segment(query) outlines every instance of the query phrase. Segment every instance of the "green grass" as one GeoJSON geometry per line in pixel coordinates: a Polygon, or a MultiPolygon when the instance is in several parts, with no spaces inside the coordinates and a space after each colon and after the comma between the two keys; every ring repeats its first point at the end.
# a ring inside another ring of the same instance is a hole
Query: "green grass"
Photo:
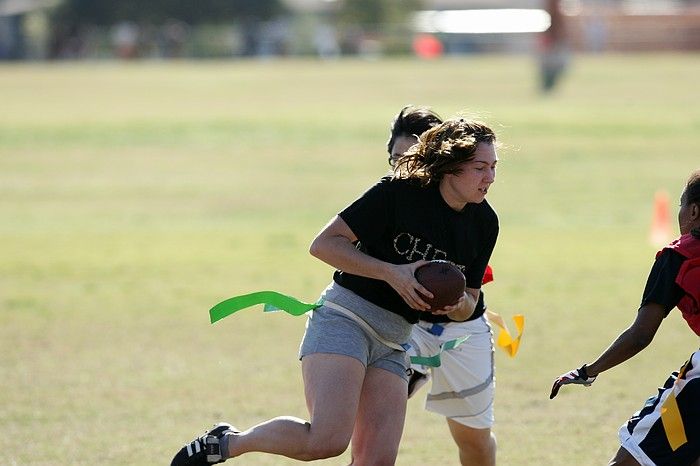
{"type": "MultiPolygon", "coordinates": [[[[553,377],[597,355],[633,318],[655,249],[647,243],[654,191],[665,188],[675,201],[689,172],[698,167],[700,104],[695,82],[700,70],[697,55],[579,56],[553,96],[537,94],[534,63],[526,57],[470,57],[432,62],[406,61],[316,61],[44,64],[1,66],[0,162],[0,372],[0,465],[163,465],[181,443],[222,417],[244,427],[282,413],[306,417],[296,352],[305,320],[251,310],[210,327],[206,310],[221,299],[254,290],[274,289],[312,301],[330,279],[331,269],[307,255],[307,244],[326,221],[385,172],[385,144],[389,119],[405,103],[430,104],[446,117],[466,109],[496,126],[503,145],[497,184],[488,196],[501,217],[501,235],[492,261],[497,280],[485,288],[490,307],[507,317],[521,311],[527,318],[522,348],[515,360],[497,352],[497,427],[500,465],[543,465],[574,457],[579,464],[603,464],[617,448],[616,429],[699,344],[675,311],[666,321],[649,350],[601,377],[591,389],[566,389],[554,402],[547,399],[553,377]]],[[[423,411],[421,396],[411,400],[398,465],[456,464],[455,451],[443,419],[423,411]]],[[[269,465],[294,464],[278,457],[251,455],[240,464],[269,465]]],[[[321,464],[343,464],[348,454],[321,464]]]]}

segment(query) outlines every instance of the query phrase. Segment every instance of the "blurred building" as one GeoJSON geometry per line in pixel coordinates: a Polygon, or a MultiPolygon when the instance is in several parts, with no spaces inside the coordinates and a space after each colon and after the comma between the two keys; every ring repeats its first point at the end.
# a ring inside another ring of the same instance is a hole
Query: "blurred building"
{"type": "MultiPolygon", "coordinates": [[[[677,50],[700,51],[700,0],[559,0],[567,41],[572,51],[587,52],[617,52],[677,50]]],[[[418,33],[433,33],[444,42],[447,53],[481,52],[523,52],[537,48],[537,34],[548,29],[551,23],[545,0],[425,0],[425,10],[417,12],[415,27],[418,33]]]]}
{"type": "Polygon", "coordinates": [[[44,10],[54,5],[57,2],[53,0],[0,0],[0,60],[7,60],[22,59],[32,54],[35,43],[29,33],[33,24],[28,21],[28,16],[34,12],[44,10]]]}
{"type": "MultiPolygon", "coordinates": [[[[227,57],[295,55],[313,55],[329,60],[342,55],[363,55],[368,57],[415,52],[424,55],[483,53],[532,53],[542,48],[542,38],[551,35],[552,16],[548,11],[548,0],[421,0],[412,14],[385,19],[372,18],[369,23],[355,23],[342,13],[350,4],[358,11],[359,0],[282,0],[287,9],[280,16],[256,22],[232,21],[213,24],[188,24],[180,18],[171,18],[162,24],[145,22],[137,18],[110,25],[85,25],[78,31],[55,22],[49,13],[63,0],[0,0],[0,60],[58,58],[115,58],[227,57]]],[[[700,51],[700,0],[558,0],[563,15],[561,21],[569,51],[577,52],[700,51]]]]}
{"type": "Polygon", "coordinates": [[[528,53],[536,47],[537,34],[547,30],[551,24],[550,17],[546,12],[544,0],[429,0],[422,2],[425,8],[414,15],[414,27],[417,33],[434,35],[442,41],[447,54],[504,52],[511,53],[528,53]]]}
{"type": "Polygon", "coordinates": [[[700,51],[700,2],[696,0],[688,1],[639,0],[609,1],[573,1],[565,11],[570,44],[577,51],[607,52],[675,51],[679,50],[692,51],[700,51]]]}

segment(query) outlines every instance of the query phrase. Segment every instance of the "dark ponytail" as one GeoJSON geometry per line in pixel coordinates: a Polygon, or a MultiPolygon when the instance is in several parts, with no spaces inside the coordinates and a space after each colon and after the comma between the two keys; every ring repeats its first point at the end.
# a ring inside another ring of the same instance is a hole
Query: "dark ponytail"
{"type": "Polygon", "coordinates": [[[396,116],[393,120],[390,129],[390,136],[387,142],[387,151],[391,155],[396,139],[401,136],[414,136],[417,138],[426,131],[442,123],[442,118],[436,113],[428,108],[409,105],[403,108],[396,116]]]}
{"type": "Polygon", "coordinates": [[[700,204],[700,170],[695,170],[697,171],[693,172],[687,182],[685,190],[686,201],[686,205],[693,203],[700,204]]]}

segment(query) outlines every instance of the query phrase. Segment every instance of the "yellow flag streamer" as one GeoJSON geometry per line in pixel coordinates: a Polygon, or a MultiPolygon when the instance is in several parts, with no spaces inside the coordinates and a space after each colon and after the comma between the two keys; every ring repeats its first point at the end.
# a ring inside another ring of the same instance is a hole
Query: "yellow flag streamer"
{"type": "Polygon", "coordinates": [[[683,422],[677,403],[673,389],[671,389],[671,392],[662,406],[661,411],[661,419],[670,446],[673,451],[677,450],[681,446],[688,442],[683,422]]]}
{"type": "Polygon", "coordinates": [[[503,318],[499,314],[487,309],[486,313],[489,320],[495,326],[499,327],[499,331],[496,343],[498,347],[502,348],[510,357],[514,357],[517,353],[519,348],[524,326],[524,316],[521,314],[514,315],[512,318],[515,324],[517,330],[517,334],[515,338],[512,337],[507,327],[503,318]]]}
{"type": "Polygon", "coordinates": [[[684,379],[689,366],[689,360],[680,370],[668,396],[661,408],[661,419],[669,444],[674,452],[681,446],[688,442],[685,432],[683,421],[680,412],[675,395],[675,389],[680,380],[684,379]]]}

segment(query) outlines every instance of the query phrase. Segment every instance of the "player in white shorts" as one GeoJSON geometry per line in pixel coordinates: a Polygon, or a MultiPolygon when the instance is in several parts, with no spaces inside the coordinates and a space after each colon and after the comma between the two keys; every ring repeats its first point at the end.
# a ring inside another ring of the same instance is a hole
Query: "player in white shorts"
{"type": "MultiPolygon", "coordinates": [[[[493,341],[491,328],[483,314],[478,318],[464,322],[448,322],[440,324],[421,321],[413,327],[408,352],[409,356],[430,356],[438,353],[441,344],[468,335],[469,339],[456,348],[441,353],[441,364],[438,368],[412,364],[412,373],[409,385],[409,399],[429,380],[433,380],[426,401],[426,410],[445,416],[450,423],[457,423],[472,429],[491,429],[494,422],[494,413],[493,406],[495,386],[493,341]]],[[[483,306],[483,292],[477,306],[483,306]]]]}

